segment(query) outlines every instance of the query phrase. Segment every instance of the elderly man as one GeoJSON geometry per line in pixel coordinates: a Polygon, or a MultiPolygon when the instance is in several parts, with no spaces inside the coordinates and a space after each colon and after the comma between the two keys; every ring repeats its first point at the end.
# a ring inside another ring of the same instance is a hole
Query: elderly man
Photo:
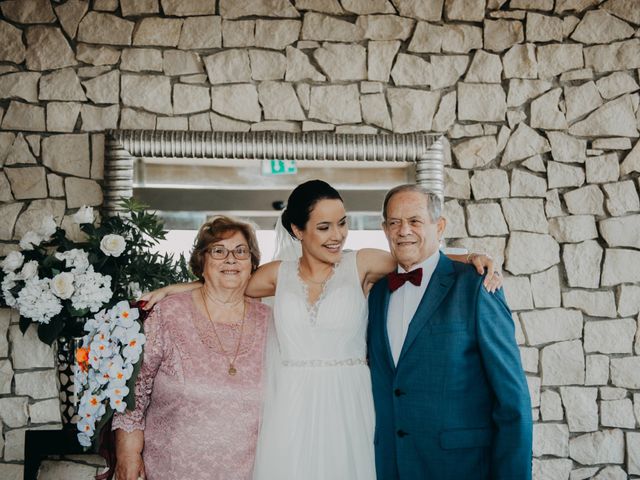
{"type": "Polygon", "coordinates": [[[376,414],[375,444],[377,476],[379,480],[490,480],[526,480],[531,478],[532,424],[530,398],[515,338],[513,321],[502,291],[492,294],[483,289],[482,280],[471,266],[451,261],[438,250],[446,221],[440,215],[442,200],[414,185],[402,185],[388,192],[383,205],[383,227],[392,253],[399,263],[398,271],[379,281],[373,288],[369,297],[368,347],[376,414]]]}

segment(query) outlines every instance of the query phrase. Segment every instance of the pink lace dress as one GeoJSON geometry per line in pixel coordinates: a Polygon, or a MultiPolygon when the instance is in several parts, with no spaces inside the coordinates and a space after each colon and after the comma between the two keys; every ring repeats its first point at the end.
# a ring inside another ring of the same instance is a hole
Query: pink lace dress
{"type": "MultiPolygon", "coordinates": [[[[222,354],[209,320],[196,307],[190,292],[167,297],[156,306],[143,327],[147,336],[142,367],[135,386],[136,404],[135,410],[113,416],[113,428],[127,431],[144,430],[143,459],[148,480],[204,479],[209,480],[245,480],[251,478],[254,461],[263,394],[263,357],[270,308],[256,300],[248,299],[243,337],[235,364],[237,375],[229,376],[229,360],[222,354]]],[[[227,352],[231,351],[237,343],[240,330],[239,326],[216,324],[216,330],[227,352]]]]}

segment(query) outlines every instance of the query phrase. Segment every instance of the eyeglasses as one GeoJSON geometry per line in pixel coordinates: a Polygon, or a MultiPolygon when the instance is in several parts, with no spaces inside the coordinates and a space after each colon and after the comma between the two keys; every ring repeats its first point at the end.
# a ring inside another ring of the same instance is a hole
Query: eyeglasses
{"type": "Polygon", "coordinates": [[[246,260],[250,258],[251,254],[250,250],[247,246],[241,245],[231,250],[225,247],[220,245],[216,245],[208,249],[208,252],[213,259],[219,260],[223,260],[228,257],[229,253],[233,253],[234,258],[238,260],[246,260]]]}

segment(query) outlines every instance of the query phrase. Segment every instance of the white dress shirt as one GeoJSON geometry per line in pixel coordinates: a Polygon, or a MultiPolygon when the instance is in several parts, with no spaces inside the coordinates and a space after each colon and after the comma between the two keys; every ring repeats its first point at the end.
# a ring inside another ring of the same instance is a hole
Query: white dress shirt
{"type": "MultiPolygon", "coordinates": [[[[423,272],[422,282],[419,286],[415,286],[411,282],[407,282],[395,291],[391,293],[388,307],[387,318],[387,328],[390,346],[394,362],[397,365],[407,333],[410,323],[417,309],[439,260],[440,252],[437,251],[421,263],[416,265],[413,269],[422,268],[423,272]]],[[[405,269],[398,265],[397,273],[405,273],[405,269]]]]}

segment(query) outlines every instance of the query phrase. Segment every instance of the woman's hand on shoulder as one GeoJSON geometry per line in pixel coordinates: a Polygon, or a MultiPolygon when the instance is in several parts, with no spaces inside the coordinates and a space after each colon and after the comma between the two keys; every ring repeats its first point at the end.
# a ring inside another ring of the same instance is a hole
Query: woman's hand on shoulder
{"type": "Polygon", "coordinates": [[[476,269],[479,274],[486,274],[483,283],[487,291],[493,293],[503,286],[503,277],[495,261],[490,255],[481,253],[470,253],[467,257],[469,261],[476,269]]]}
{"type": "Polygon", "coordinates": [[[144,465],[142,455],[138,453],[129,453],[131,454],[118,455],[115,476],[115,480],[137,480],[141,478],[144,479],[145,475],[144,465]]]}
{"type": "Polygon", "coordinates": [[[166,297],[169,296],[198,288],[202,285],[200,282],[190,282],[188,283],[182,283],[169,285],[146,293],[141,296],[140,301],[145,303],[141,306],[144,310],[148,310],[166,297]]]}

